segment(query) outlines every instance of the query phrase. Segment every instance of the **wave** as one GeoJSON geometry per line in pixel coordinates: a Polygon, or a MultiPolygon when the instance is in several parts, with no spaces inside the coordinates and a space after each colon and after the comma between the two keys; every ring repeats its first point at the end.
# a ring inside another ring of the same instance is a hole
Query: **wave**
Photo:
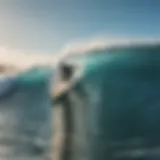
{"type": "MultiPolygon", "coordinates": [[[[70,88],[66,94],[67,100],[61,98],[64,104],[63,109],[69,108],[64,121],[65,127],[70,126],[66,130],[67,139],[65,144],[71,143],[63,150],[65,156],[70,154],[66,154],[66,150],[76,159],[107,159],[116,157],[120,159],[131,158],[139,159],[148,157],[147,150],[152,156],[157,154],[159,147],[159,137],[160,129],[159,124],[160,120],[159,116],[159,97],[158,99],[160,85],[159,84],[160,77],[158,73],[160,68],[160,44],[149,44],[145,43],[145,44],[124,45],[106,48],[98,50],[96,49],[90,51],[86,51],[85,54],[76,54],[70,55],[61,62],[62,64],[75,67],[80,65],[75,72],[79,71],[79,67],[83,70],[81,73],[81,79],[78,79],[75,87],[70,88]],[[107,149],[109,149],[111,154],[108,155],[107,149]],[[69,123],[71,118],[74,123],[69,123]],[[148,147],[151,149],[143,149],[148,147]],[[144,154],[136,154],[140,152],[144,154]],[[128,150],[130,148],[130,153],[128,150]]],[[[71,79],[76,77],[73,75],[71,79]]],[[[73,84],[72,79],[70,83],[73,84]]]]}
{"type": "Polygon", "coordinates": [[[5,148],[5,152],[1,153],[0,151],[0,156],[7,157],[12,157],[11,159],[23,159],[27,156],[29,160],[36,156],[40,159],[44,156],[48,156],[50,147],[50,143],[52,132],[52,127],[51,102],[49,89],[50,87],[50,82],[52,78],[52,74],[53,74],[51,69],[37,68],[33,68],[17,75],[8,77],[1,79],[0,84],[0,150],[5,148]]]}

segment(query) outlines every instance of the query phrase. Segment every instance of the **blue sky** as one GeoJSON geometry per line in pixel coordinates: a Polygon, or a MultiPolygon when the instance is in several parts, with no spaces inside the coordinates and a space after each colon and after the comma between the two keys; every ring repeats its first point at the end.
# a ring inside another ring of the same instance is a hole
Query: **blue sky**
{"type": "Polygon", "coordinates": [[[160,37],[160,0],[0,0],[0,47],[8,47],[14,49],[40,52],[49,53],[54,53],[61,49],[67,44],[76,41],[94,37],[106,37],[110,36],[119,37],[123,36],[128,37],[160,37]]]}

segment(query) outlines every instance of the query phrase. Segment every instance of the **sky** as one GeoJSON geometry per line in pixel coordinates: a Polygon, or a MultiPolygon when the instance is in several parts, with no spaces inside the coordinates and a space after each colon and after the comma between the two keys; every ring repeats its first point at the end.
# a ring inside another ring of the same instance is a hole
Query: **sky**
{"type": "Polygon", "coordinates": [[[159,21],[160,13],[160,0],[0,0],[0,55],[3,51],[3,58],[7,52],[8,54],[8,55],[14,57],[15,52],[25,52],[28,56],[33,53],[37,53],[40,55],[48,54],[55,55],[67,45],[77,42],[81,42],[94,39],[94,40],[109,37],[123,37],[130,38],[132,37],[137,38],[141,37],[146,38],[160,38],[160,19],[159,21]]]}

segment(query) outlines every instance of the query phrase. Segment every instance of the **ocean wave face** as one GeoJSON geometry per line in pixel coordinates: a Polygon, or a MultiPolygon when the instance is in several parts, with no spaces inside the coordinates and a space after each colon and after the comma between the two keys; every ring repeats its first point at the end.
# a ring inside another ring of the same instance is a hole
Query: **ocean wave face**
{"type": "MultiPolygon", "coordinates": [[[[77,82],[77,86],[72,88],[68,95],[75,98],[70,98],[71,104],[71,108],[73,108],[74,125],[73,126],[74,138],[72,153],[74,157],[73,159],[106,160],[124,160],[133,159],[137,160],[142,159],[146,160],[149,159],[159,159],[160,155],[159,149],[160,143],[160,106],[160,97],[159,99],[160,91],[160,45],[142,45],[126,46],[120,46],[99,51],[90,52],[89,54],[83,55],[85,63],[81,63],[83,66],[83,76],[77,82]],[[82,143],[82,139],[87,143],[82,143]]],[[[68,59],[68,63],[76,65],[81,56],[74,56],[74,60],[72,56],[68,59]]]]}
{"type": "Polygon", "coordinates": [[[40,159],[47,159],[47,156],[49,156],[52,130],[52,116],[51,107],[50,90],[49,92],[50,85],[50,81],[52,77],[52,74],[50,70],[42,69],[35,68],[10,78],[3,79],[0,84],[0,159],[3,158],[7,160],[24,160],[33,159],[31,160],[40,159]]]}
{"type": "Polygon", "coordinates": [[[90,86],[90,90],[88,90],[90,109],[91,130],[90,132],[92,136],[92,148],[91,159],[94,160],[101,159],[99,160],[112,159],[147,159],[153,157],[159,157],[160,135],[160,126],[159,128],[160,120],[159,115],[160,111],[159,107],[160,101],[159,97],[160,91],[160,77],[159,73],[160,69],[160,45],[140,45],[138,46],[127,46],[119,47],[108,50],[106,55],[102,54],[102,60],[96,62],[94,66],[90,65],[90,70],[87,71],[84,82],[90,86]]]}

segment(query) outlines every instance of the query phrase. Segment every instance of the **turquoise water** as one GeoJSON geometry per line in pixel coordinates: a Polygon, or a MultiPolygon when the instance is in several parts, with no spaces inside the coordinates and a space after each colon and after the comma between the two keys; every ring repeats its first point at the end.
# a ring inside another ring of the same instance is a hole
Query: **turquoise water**
{"type": "Polygon", "coordinates": [[[39,159],[39,160],[43,159],[47,159],[50,154],[50,149],[52,130],[52,113],[51,104],[50,89],[51,81],[53,77],[53,72],[49,69],[38,68],[34,68],[25,72],[10,78],[6,78],[6,81],[1,82],[1,85],[0,89],[4,87],[5,85],[8,86],[4,92],[5,96],[3,96],[3,92],[1,92],[0,101],[0,159],[2,158],[6,160],[26,160],[30,159],[34,160],[39,159]]]}
{"type": "MultiPolygon", "coordinates": [[[[77,57],[71,57],[65,60],[65,62],[78,66],[82,69],[80,79],[77,79],[77,85],[68,92],[72,113],[71,113],[74,122],[72,128],[72,134],[73,143],[71,144],[72,156],[72,160],[96,160],[141,159],[145,159],[148,153],[151,158],[156,155],[152,152],[144,153],[142,157],[135,158],[133,154],[135,148],[143,149],[147,147],[151,149],[160,146],[160,126],[159,128],[160,120],[159,116],[160,112],[159,106],[160,102],[159,94],[160,95],[160,46],[142,46],[140,47],[124,47],[111,50],[95,51],[85,55],[77,57]],[[127,148],[132,148],[133,153],[128,155],[127,148]],[[121,154],[121,150],[115,145],[118,145],[126,151],[121,154]],[[118,155],[123,157],[114,157],[118,155]],[[126,158],[126,153],[128,157],[126,158]]],[[[54,72],[52,69],[40,68],[33,68],[25,72],[7,79],[1,83],[0,102],[0,160],[5,156],[5,160],[29,160],[27,159],[37,160],[48,159],[46,158],[50,153],[50,146],[52,130],[52,115],[50,92],[51,87],[54,83],[52,80],[54,72]]]]}
{"type": "Polygon", "coordinates": [[[160,141],[160,116],[159,118],[160,110],[160,63],[160,45],[154,45],[146,46],[141,45],[137,46],[120,47],[109,50],[96,51],[87,55],[71,58],[69,60],[71,64],[76,65],[79,63],[83,69],[81,79],[77,82],[77,86],[72,89],[69,93],[71,106],[73,110],[74,124],[73,135],[74,142],[72,148],[73,159],[79,160],[83,159],[92,160],[124,160],[133,159],[137,160],[144,159],[144,160],[158,158],[160,157],[159,151],[160,141]]]}

